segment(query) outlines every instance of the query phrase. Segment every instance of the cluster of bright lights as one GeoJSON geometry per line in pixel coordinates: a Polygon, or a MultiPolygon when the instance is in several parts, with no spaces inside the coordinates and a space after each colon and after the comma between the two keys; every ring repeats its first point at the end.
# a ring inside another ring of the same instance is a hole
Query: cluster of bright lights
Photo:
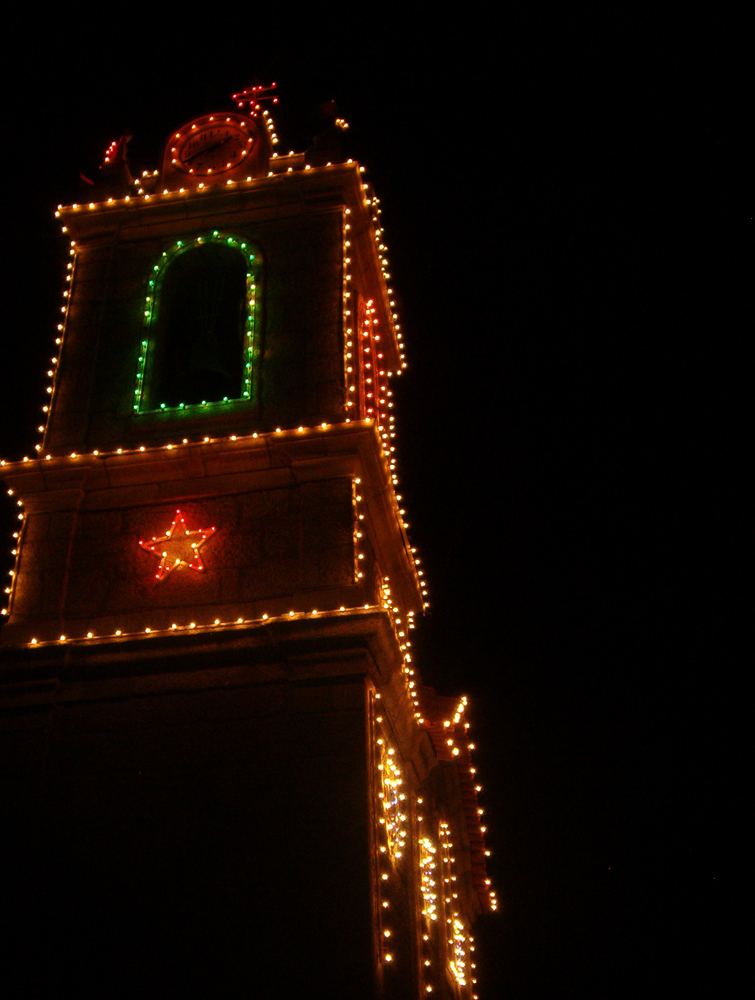
{"type": "MultiPolygon", "coordinates": [[[[387,256],[387,248],[384,242],[384,232],[380,219],[381,210],[379,206],[379,200],[370,189],[369,185],[362,180],[363,203],[366,208],[371,208],[371,218],[377,256],[385,284],[386,293],[386,300],[390,308],[390,314],[399,351],[400,361],[399,375],[407,366],[403,351],[403,336],[396,308],[396,304],[393,298],[394,292],[389,284],[391,277],[387,256]]],[[[359,170],[362,175],[365,171],[365,166],[360,166],[359,170]]]]}
{"type": "MultiPolygon", "coordinates": [[[[401,505],[402,498],[395,491],[399,484],[396,466],[395,436],[396,432],[392,395],[387,382],[395,373],[385,368],[384,353],[381,349],[378,311],[373,298],[363,302],[357,290],[351,283],[351,241],[349,237],[351,226],[347,218],[351,211],[345,208],[343,231],[343,292],[344,362],[347,410],[351,414],[375,420],[394,492],[394,504],[398,520],[407,533],[410,526],[405,519],[405,511],[401,505]]],[[[411,547],[412,558],[425,609],[429,608],[427,587],[420,559],[416,556],[416,548],[411,547]]],[[[378,216],[379,211],[376,207],[372,217],[372,229],[382,267],[387,262],[382,255],[386,248],[381,242],[382,234],[378,216]]],[[[399,347],[401,336],[396,314],[391,312],[392,319],[399,347]]],[[[406,365],[402,358],[400,372],[406,365]]],[[[391,311],[396,303],[390,300],[391,311]]]]}
{"type": "MultiPolygon", "coordinates": [[[[270,141],[273,146],[277,145],[279,141],[272,116],[266,108],[262,108],[261,111],[263,117],[270,141]]],[[[275,98],[273,103],[277,103],[277,98],[275,98]]]]}
{"type": "MultiPolygon", "coordinates": [[[[458,757],[461,752],[461,749],[457,741],[455,730],[460,722],[468,703],[466,696],[462,696],[456,709],[453,716],[449,719],[443,721],[443,726],[447,731],[446,743],[453,757],[458,757]]],[[[465,722],[463,728],[464,735],[469,727],[469,723],[465,722]]],[[[469,749],[473,749],[473,744],[468,744],[469,749]]]]}
{"type": "Polygon", "coordinates": [[[469,958],[468,951],[468,938],[463,922],[458,915],[454,915],[450,922],[452,926],[452,943],[453,957],[450,964],[455,978],[461,987],[467,986],[467,966],[469,958]]]}
{"type": "MultiPolygon", "coordinates": [[[[467,696],[462,696],[450,718],[434,724],[425,720],[425,724],[429,731],[440,759],[456,761],[464,801],[465,815],[470,838],[474,837],[479,842],[479,850],[485,857],[489,857],[491,852],[484,847],[484,838],[488,828],[483,824],[484,809],[478,805],[477,797],[483,790],[481,785],[476,782],[476,769],[473,765],[471,755],[475,748],[475,744],[469,741],[468,733],[470,726],[469,721],[462,721],[468,704],[467,696]]],[[[485,899],[493,912],[499,907],[496,894],[491,887],[491,880],[484,875],[484,862],[480,861],[476,876],[477,886],[483,900],[485,899]]],[[[473,861],[473,865],[479,864],[473,861]]]]}
{"type": "Polygon", "coordinates": [[[383,736],[378,736],[377,741],[379,749],[379,759],[378,768],[381,788],[378,793],[382,811],[379,823],[384,827],[387,845],[380,849],[387,850],[395,861],[400,860],[406,849],[408,818],[406,812],[407,806],[403,775],[399,765],[395,749],[389,745],[383,736]]]}
{"type": "Polygon", "coordinates": [[[199,550],[206,540],[216,532],[216,526],[197,529],[188,529],[184,518],[179,508],[172,523],[163,536],[153,537],[149,542],[139,541],[139,546],[160,558],[160,563],[155,576],[159,582],[180,566],[184,566],[195,571],[204,571],[204,565],[199,550]]]}
{"type": "MultiPolygon", "coordinates": [[[[474,972],[475,966],[471,959],[471,952],[475,950],[472,936],[467,930],[461,915],[457,889],[456,861],[453,851],[450,828],[446,821],[440,821],[440,847],[442,884],[446,929],[447,951],[451,972],[459,987],[464,988],[471,982],[475,984],[474,972]]],[[[472,994],[473,1000],[477,1000],[477,994],[472,994]]]]}
{"type": "MultiPolygon", "coordinates": [[[[401,506],[402,497],[394,492],[398,483],[394,440],[396,435],[394,414],[389,410],[393,408],[392,392],[388,387],[387,379],[394,373],[385,370],[378,329],[379,320],[374,300],[370,299],[366,302],[359,301],[359,310],[356,349],[360,377],[359,394],[360,414],[363,418],[374,419],[380,438],[385,458],[394,488],[393,499],[397,518],[407,533],[410,526],[405,520],[405,511],[401,506]]],[[[416,555],[416,549],[412,548],[411,552],[418,583],[422,594],[423,606],[427,608],[427,588],[420,559],[416,555]]],[[[350,362],[353,356],[353,347],[349,341],[346,363],[347,376],[351,371],[350,362]]]]}
{"type": "MultiPolygon", "coordinates": [[[[438,890],[438,851],[434,842],[426,833],[422,833],[423,817],[420,812],[417,816],[420,832],[418,847],[420,887],[422,901],[422,915],[424,922],[421,947],[422,979],[425,994],[434,993],[434,984],[430,980],[437,977],[437,971],[434,967],[431,937],[435,935],[440,917],[440,900],[438,890]]],[[[423,804],[423,798],[417,798],[418,807],[423,804]]]]}
{"type": "Polygon", "coordinates": [[[411,643],[408,632],[416,626],[414,619],[414,611],[408,610],[404,618],[401,608],[394,601],[389,584],[389,577],[385,576],[380,582],[380,597],[382,606],[389,612],[389,619],[391,623],[396,641],[401,651],[402,661],[402,672],[407,682],[407,692],[412,702],[415,720],[420,724],[423,722],[417,688],[415,671],[412,666],[411,643]]]}
{"type": "Polygon", "coordinates": [[[406,679],[408,692],[412,702],[415,716],[418,722],[422,723],[421,709],[417,686],[417,674],[412,664],[411,641],[408,635],[408,630],[413,629],[415,625],[413,611],[408,611],[405,618],[401,618],[397,608],[393,614],[392,620],[403,658],[402,671],[406,679]]]}
{"type": "Polygon", "coordinates": [[[361,374],[360,415],[374,418],[382,435],[394,436],[387,427],[394,423],[394,414],[387,414],[386,410],[393,407],[392,392],[388,389],[386,380],[390,373],[385,370],[384,355],[380,348],[379,320],[374,300],[370,299],[365,302],[360,299],[359,306],[357,347],[359,368],[361,374]]]}
{"type": "Polygon", "coordinates": [[[119,156],[122,156],[123,146],[123,140],[113,140],[108,147],[105,154],[104,161],[105,164],[110,164],[116,161],[119,156]]]}
{"type": "MultiPolygon", "coordinates": [[[[149,171],[144,169],[140,178],[136,181],[137,187],[137,195],[144,196],[147,201],[147,195],[144,188],[147,186],[151,188],[159,176],[159,170],[149,171]]],[[[112,197],[108,199],[108,204],[112,204],[114,200],[112,197]]],[[[61,206],[58,206],[57,217],[60,213],[61,206]]],[[[63,231],[66,232],[66,227],[63,227],[63,231]]]]}
{"type": "Polygon", "coordinates": [[[364,578],[364,572],[361,565],[365,557],[362,542],[363,536],[362,523],[366,517],[362,509],[362,498],[359,488],[362,480],[356,476],[352,482],[352,504],[354,512],[353,531],[354,573],[355,582],[364,578]]]}
{"type": "Polygon", "coordinates": [[[278,139],[273,120],[267,108],[262,105],[261,101],[270,101],[274,104],[278,104],[278,98],[271,93],[277,88],[277,83],[273,82],[270,86],[258,85],[251,86],[242,92],[232,95],[232,99],[236,102],[239,108],[248,107],[251,116],[262,115],[272,145],[277,145],[278,139]]]}
{"type": "MultiPolygon", "coordinates": [[[[345,404],[348,420],[355,418],[369,419],[375,422],[392,484],[394,507],[399,522],[406,532],[409,528],[401,502],[401,497],[394,492],[398,484],[394,440],[396,436],[395,417],[390,411],[393,407],[392,392],[388,387],[388,379],[395,373],[385,368],[384,353],[381,349],[377,308],[373,299],[363,300],[353,282],[351,271],[352,253],[350,209],[343,210],[342,290],[344,345],[345,404]]],[[[424,610],[428,608],[426,583],[415,548],[411,548],[417,579],[422,594],[424,610]]],[[[373,231],[378,217],[372,215],[373,231]]]]}
{"type": "Polygon", "coordinates": [[[361,318],[358,341],[358,350],[364,397],[362,412],[364,416],[375,418],[390,474],[394,478],[396,471],[395,446],[393,442],[395,438],[395,415],[387,411],[393,408],[392,392],[387,386],[387,379],[392,374],[383,368],[383,353],[377,349],[380,336],[376,331],[378,323],[373,299],[362,306],[364,314],[361,318]]]}
{"type": "Polygon", "coordinates": [[[423,905],[422,914],[428,924],[438,921],[437,864],[437,848],[431,839],[424,834],[419,840],[419,856],[421,889],[423,905]]]}
{"type": "Polygon", "coordinates": [[[355,320],[353,299],[357,293],[352,287],[352,277],[350,269],[351,259],[351,241],[348,236],[352,225],[347,221],[352,211],[344,207],[342,225],[342,322],[344,333],[344,343],[345,407],[348,420],[358,417],[357,372],[357,362],[354,355],[355,320]]]}
{"type": "MultiPolygon", "coordinates": [[[[387,812],[385,793],[385,777],[384,760],[386,756],[396,756],[385,752],[387,748],[380,693],[373,691],[372,708],[374,723],[373,728],[375,735],[375,754],[374,765],[376,778],[375,795],[377,800],[374,814],[376,818],[375,840],[377,845],[377,879],[379,952],[381,961],[389,966],[394,962],[394,955],[391,947],[392,931],[389,912],[391,908],[390,890],[395,880],[394,867],[400,856],[391,851],[391,843],[388,827],[390,819],[387,812]]],[[[398,775],[399,781],[401,777],[399,769],[398,775]]]]}
{"type": "MultiPolygon", "coordinates": [[[[18,518],[22,523],[19,531],[13,533],[14,543],[14,547],[11,552],[15,559],[13,568],[8,571],[10,578],[8,586],[4,589],[9,605],[1,610],[2,615],[8,615],[12,598],[13,591],[17,577],[17,571],[18,559],[21,545],[20,541],[24,523],[23,503],[21,499],[17,499],[17,504],[21,509],[18,514],[18,518]]],[[[10,487],[7,491],[9,496],[14,496],[14,490],[10,487]]]]}
{"type": "MultiPolygon", "coordinates": [[[[474,977],[475,965],[470,956],[474,949],[473,937],[467,930],[461,910],[457,888],[458,877],[449,824],[441,819],[439,831],[439,850],[427,831],[422,832],[423,817],[419,815],[420,832],[419,843],[419,867],[424,925],[421,949],[424,991],[427,995],[434,992],[433,980],[437,980],[438,972],[434,967],[434,955],[432,943],[440,931],[445,940],[441,952],[445,954],[452,977],[464,996],[471,996],[467,991],[476,981],[474,977]]],[[[471,993],[472,1000],[478,1000],[476,993],[471,993]]],[[[418,805],[422,805],[422,799],[418,799],[418,805]]]]}
{"type": "MultiPolygon", "coordinates": [[[[246,283],[247,306],[245,319],[243,348],[244,368],[241,398],[249,399],[251,395],[253,369],[255,354],[256,276],[258,269],[255,253],[250,250],[247,243],[214,230],[210,235],[198,237],[189,241],[178,240],[169,250],[164,251],[159,262],[153,266],[153,274],[148,283],[149,291],[145,300],[144,314],[145,334],[142,339],[135,386],[133,408],[135,413],[149,412],[145,402],[146,390],[146,375],[150,352],[155,348],[152,329],[156,321],[161,286],[168,269],[176,258],[187,251],[206,244],[217,243],[235,248],[245,257],[247,274],[246,283]]],[[[171,409],[186,410],[193,413],[209,406],[216,407],[234,401],[226,397],[221,401],[214,401],[188,405],[181,403],[169,408],[164,402],[157,409],[171,409]]]]}

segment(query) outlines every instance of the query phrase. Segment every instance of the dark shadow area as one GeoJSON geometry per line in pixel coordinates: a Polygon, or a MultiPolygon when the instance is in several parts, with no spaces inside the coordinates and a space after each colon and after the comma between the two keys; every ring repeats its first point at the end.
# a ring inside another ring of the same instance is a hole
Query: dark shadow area
{"type": "Polygon", "coordinates": [[[146,408],[173,407],[239,398],[242,394],[246,305],[246,268],[243,255],[237,250],[216,242],[210,242],[179,254],[168,266],[159,294],[157,320],[153,343],[154,358],[149,377],[146,408]]]}

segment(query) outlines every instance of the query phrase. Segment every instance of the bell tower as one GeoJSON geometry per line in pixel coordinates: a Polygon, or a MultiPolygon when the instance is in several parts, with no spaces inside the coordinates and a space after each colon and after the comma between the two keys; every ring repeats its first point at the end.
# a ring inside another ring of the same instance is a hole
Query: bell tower
{"type": "Polygon", "coordinates": [[[412,659],[410,632],[425,606],[426,589],[396,495],[392,382],[406,364],[389,285],[377,201],[358,163],[273,153],[275,134],[259,88],[237,95],[237,110],[198,117],[168,137],[160,169],[132,183],[123,141],[112,146],[90,203],[58,207],[70,254],[42,438],[33,457],[3,464],[1,471],[19,505],[19,528],[0,653],[4,696],[3,737],[18,765],[6,794],[18,802],[13,829],[29,920],[53,935],[49,961],[84,984],[101,970],[160,990],[177,982],[256,996],[474,997],[472,923],[496,904],[485,875],[483,835],[462,699],[445,699],[422,687],[412,659]]]}

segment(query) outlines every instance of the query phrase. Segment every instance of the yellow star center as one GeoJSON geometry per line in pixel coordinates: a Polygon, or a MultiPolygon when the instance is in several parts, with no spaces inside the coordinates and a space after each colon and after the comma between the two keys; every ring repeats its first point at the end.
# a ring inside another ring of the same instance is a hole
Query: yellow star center
{"type": "Polygon", "coordinates": [[[144,549],[160,557],[160,564],[155,575],[158,581],[163,579],[178,567],[187,567],[196,571],[201,571],[205,568],[198,550],[215,531],[215,527],[200,529],[187,529],[181,510],[177,510],[173,522],[165,535],[153,538],[149,541],[140,541],[139,545],[144,549]]]}

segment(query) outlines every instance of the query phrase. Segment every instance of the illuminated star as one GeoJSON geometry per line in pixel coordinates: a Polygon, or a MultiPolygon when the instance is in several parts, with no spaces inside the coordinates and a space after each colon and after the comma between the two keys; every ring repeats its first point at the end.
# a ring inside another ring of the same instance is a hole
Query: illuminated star
{"type": "Polygon", "coordinates": [[[204,542],[216,531],[215,527],[192,530],[187,530],[184,518],[180,510],[177,510],[173,522],[164,536],[152,538],[149,542],[140,541],[138,545],[160,557],[161,561],[155,576],[158,581],[163,579],[179,566],[184,566],[197,571],[202,571],[204,567],[199,551],[204,542]]]}

